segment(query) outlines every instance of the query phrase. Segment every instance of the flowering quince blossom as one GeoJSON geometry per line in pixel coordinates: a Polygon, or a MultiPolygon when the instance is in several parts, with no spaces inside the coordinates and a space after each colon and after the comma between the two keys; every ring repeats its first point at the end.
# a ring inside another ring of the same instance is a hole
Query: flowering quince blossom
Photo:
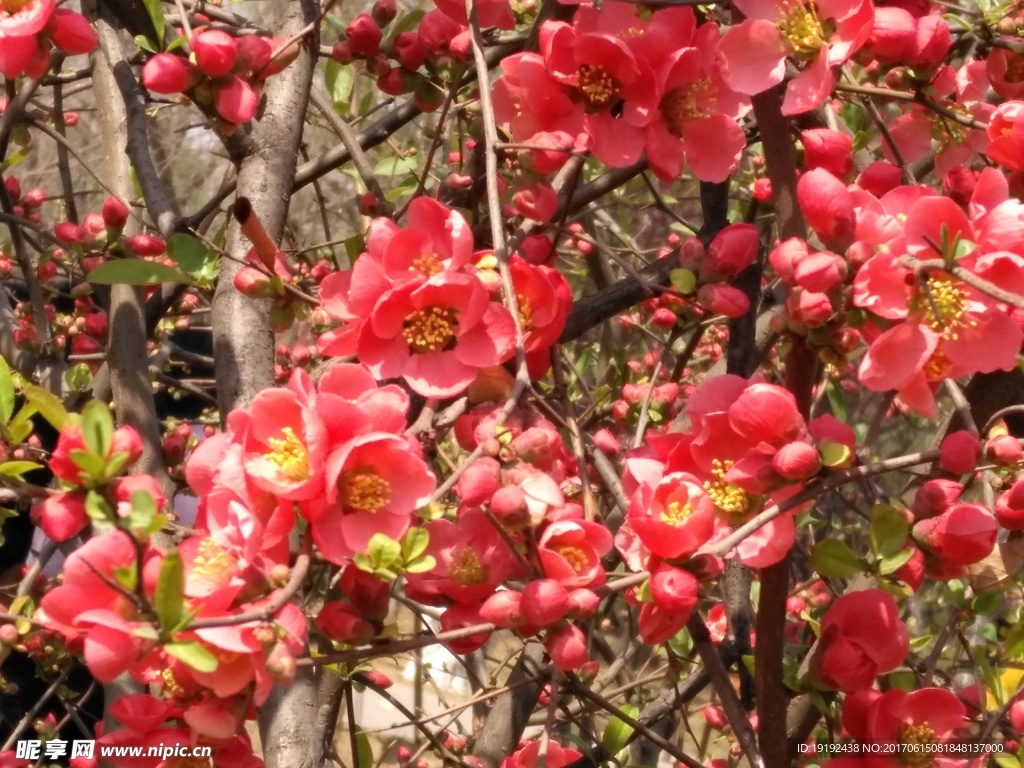
{"type": "Polygon", "coordinates": [[[874,7],[864,0],[839,0],[832,2],[805,3],[800,0],[741,0],[736,6],[748,18],[726,31],[719,46],[720,63],[725,81],[735,91],[752,96],[783,82],[787,57],[792,56],[802,67],[801,73],[787,85],[782,111],[786,115],[800,114],[820,106],[834,87],[835,77],[832,68],[844,62],[866,42],[871,33],[874,7]]]}
{"type": "MultiPolygon", "coordinates": [[[[845,730],[853,738],[903,745],[901,754],[909,754],[912,749],[926,749],[928,744],[939,744],[952,740],[955,731],[964,725],[966,712],[964,705],[953,692],[938,688],[922,688],[911,692],[895,689],[883,693],[875,690],[865,690],[848,695],[844,701],[842,718],[845,730]]],[[[869,768],[894,768],[907,763],[898,755],[874,756],[867,754],[858,760],[869,768]]],[[[946,752],[936,752],[928,764],[942,768],[963,765],[964,760],[946,752]]]]}
{"type": "Polygon", "coordinates": [[[0,74],[11,80],[24,73],[34,78],[41,77],[49,67],[49,52],[51,43],[65,53],[74,55],[89,53],[97,46],[97,38],[89,23],[80,13],[66,9],[57,9],[55,0],[8,0],[0,5],[0,74]]]}
{"type": "MultiPolygon", "coordinates": [[[[979,204],[972,206],[973,220],[949,198],[913,192],[899,221],[858,215],[864,225],[892,227],[884,237],[888,247],[868,259],[855,276],[853,302],[882,318],[898,322],[877,335],[860,365],[860,381],[874,391],[897,390],[905,403],[931,417],[937,414],[931,387],[946,378],[957,378],[973,373],[1015,368],[1024,333],[999,302],[939,269],[920,279],[900,259],[901,253],[923,259],[948,257],[957,243],[969,253],[957,263],[1002,285],[1018,287],[1024,265],[1019,254],[1000,250],[1007,242],[996,234],[1020,224],[1022,208],[1015,200],[1004,200],[989,207],[980,204],[986,191],[977,192],[979,204]]],[[[996,199],[1002,196],[999,183],[989,176],[981,190],[991,190],[996,199]]],[[[895,199],[899,189],[887,194],[895,199]]]]}

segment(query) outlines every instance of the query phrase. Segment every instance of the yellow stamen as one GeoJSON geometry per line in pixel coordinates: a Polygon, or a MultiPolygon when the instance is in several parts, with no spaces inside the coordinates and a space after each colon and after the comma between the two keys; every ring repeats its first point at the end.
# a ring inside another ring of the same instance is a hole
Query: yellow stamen
{"type": "Polygon", "coordinates": [[[775,23],[781,37],[796,57],[802,59],[813,59],[824,44],[824,30],[812,4],[801,2],[790,2],[781,8],[781,13],[775,23]]]}
{"type": "Polygon", "coordinates": [[[282,431],[282,438],[271,438],[267,441],[273,450],[266,455],[266,459],[279,470],[279,472],[292,482],[304,482],[311,477],[308,451],[291,427],[284,427],[282,431]]]}
{"type": "Polygon", "coordinates": [[[601,65],[580,64],[577,74],[578,89],[583,99],[591,110],[598,111],[614,106],[618,98],[620,85],[601,65]]]}
{"type": "Polygon", "coordinates": [[[668,93],[662,100],[660,105],[662,114],[668,127],[675,135],[680,136],[685,123],[693,120],[707,118],[712,114],[716,101],[717,92],[710,78],[703,78],[675,89],[668,93]]]}
{"type": "Polygon", "coordinates": [[[387,506],[390,500],[390,483],[374,471],[367,469],[349,471],[343,474],[339,483],[339,489],[343,506],[354,510],[376,512],[387,506]]]}
{"type": "Polygon", "coordinates": [[[212,539],[206,538],[201,541],[198,552],[193,561],[192,572],[194,576],[209,580],[214,580],[226,574],[235,562],[227,551],[212,539]]]}
{"type": "Polygon", "coordinates": [[[691,515],[693,510],[689,504],[681,504],[673,500],[660,515],[661,521],[677,527],[685,523],[691,515]]]}
{"type": "Polygon", "coordinates": [[[580,573],[588,567],[589,561],[585,553],[579,548],[569,545],[555,547],[554,550],[556,552],[566,560],[576,573],[580,573]]]}
{"type": "Polygon", "coordinates": [[[746,515],[750,509],[750,499],[748,495],[742,488],[725,480],[726,475],[733,465],[733,461],[722,461],[715,459],[713,462],[712,475],[717,479],[705,481],[704,488],[717,508],[731,517],[740,518],[746,515]]]}
{"type": "Polygon", "coordinates": [[[443,262],[437,254],[431,253],[423,253],[412,260],[412,269],[420,273],[428,278],[443,271],[444,267],[443,262]]]}
{"type": "Polygon", "coordinates": [[[445,349],[454,341],[456,323],[455,310],[450,308],[431,307],[415,311],[406,316],[404,323],[403,337],[409,346],[411,353],[426,353],[445,349]]]}
{"type": "Polygon", "coordinates": [[[477,553],[470,547],[464,547],[452,551],[450,564],[448,566],[448,572],[451,580],[460,585],[466,586],[485,583],[487,579],[487,573],[481,562],[477,553]]]}
{"type": "Polygon", "coordinates": [[[916,302],[923,312],[924,322],[945,340],[956,340],[960,329],[976,325],[976,320],[967,312],[968,292],[951,277],[943,275],[928,278],[927,288],[921,290],[916,302]]]}
{"type": "Polygon", "coordinates": [[[901,761],[906,765],[919,767],[931,765],[936,753],[929,751],[927,746],[935,742],[935,731],[926,723],[902,726],[900,739],[901,743],[907,745],[907,749],[900,754],[901,761]]]}
{"type": "Polygon", "coordinates": [[[27,6],[31,4],[34,0],[0,0],[0,10],[1,10],[10,15],[17,13],[27,6]]]}

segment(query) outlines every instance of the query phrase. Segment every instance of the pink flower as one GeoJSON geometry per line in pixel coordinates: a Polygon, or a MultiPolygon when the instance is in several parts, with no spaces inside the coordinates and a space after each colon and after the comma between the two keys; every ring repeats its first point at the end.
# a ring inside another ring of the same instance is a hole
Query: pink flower
{"type": "Polygon", "coordinates": [[[1024,171],[1024,101],[1010,101],[1000,105],[991,116],[986,132],[989,142],[986,153],[990,159],[1012,171],[1024,171]]]}
{"type": "Polygon", "coordinates": [[[748,19],[727,30],[718,49],[724,80],[737,92],[753,95],[779,84],[784,78],[786,56],[792,56],[804,67],[801,73],[788,84],[782,112],[789,115],[805,112],[820,106],[834,86],[835,79],[831,68],[843,62],[866,42],[871,32],[873,5],[865,0],[832,0],[811,4],[796,0],[738,0],[737,7],[748,19]]]}
{"type": "Polygon", "coordinates": [[[1004,99],[1012,100],[1024,97],[1024,56],[1002,48],[994,48],[989,54],[986,60],[986,73],[993,90],[1004,99]]]}
{"type": "Polygon", "coordinates": [[[509,357],[513,351],[514,326],[507,309],[488,300],[486,291],[477,277],[467,274],[441,273],[420,284],[407,284],[394,289],[379,301],[359,337],[357,351],[359,358],[374,375],[382,379],[403,377],[416,392],[428,397],[447,397],[463,392],[473,380],[480,369],[496,365],[509,357]]]}
{"type": "Polygon", "coordinates": [[[724,181],[737,166],[746,142],[745,134],[737,122],[750,108],[748,99],[730,89],[723,79],[716,64],[719,30],[716,24],[704,24],[697,30],[692,47],[683,47],[687,41],[679,41],[679,48],[658,66],[656,99],[659,111],[647,126],[645,134],[645,151],[652,168],[662,181],[670,183],[681,175],[685,161],[700,180],[714,182],[724,181]]]}
{"type": "MultiPolygon", "coordinates": [[[[35,35],[17,36],[3,36],[1,25],[0,28],[0,71],[8,80],[12,80],[25,73],[32,77],[41,76],[49,66],[49,58],[46,48],[39,43],[35,35]]],[[[0,25],[5,19],[4,12],[0,9],[0,25]]],[[[49,3],[53,6],[53,0],[49,3]]]]}
{"type": "Polygon", "coordinates": [[[709,540],[714,528],[714,505],[701,486],[697,478],[685,473],[672,473],[664,476],[654,488],[643,483],[635,492],[631,501],[628,517],[628,524],[648,549],[658,556],[673,559],[689,557],[709,540]]]}
{"type": "MultiPolygon", "coordinates": [[[[931,744],[943,743],[952,739],[956,730],[967,724],[965,707],[953,692],[937,688],[922,688],[909,693],[900,689],[893,689],[884,693],[867,690],[857,692],[846,697],[843,708],[843,726],[853,738],[885,743],[905,745],[903,754],[909,754],[911,749],[924,750],[931,744]]],[[[906,763],[897,755],[877,757],[864,757],[859,759],[866,768],[898,768],[906,763]]],[[[937,755],[932,762],[937,766],[951,766],[960,762],[937,755]]]]}
{"type": "Polygon", "coordinates": [[[412,513],[429,502],[435,487],[435,478],[422,459],[409,450],[409,445],[402,437],[381,433],[371,433],[353,439],[343,444],[330,454],[325,463],[326,498],[327,506],[308,512],[313,529],[314,540],[325,556],[334,563],[343,564],[351,554],[365,552],[370,538],[377,533],[383,533],[393,539],[401,539],[410,525],[412,513]]]}
{"type": "Polygon", "coordinates": [[[580,519],[565,519],[551,523],[545,528],[538,541],[538,555],[545,575],[561,582],[566,588],[590,587],[599,585],[605,581],[605,572],[600,559],[611,550],[612,544],[611,534],[605,526],[580,519]]]}
{"type": "Polygon", "coordinates": [[[456,523],[443,519],[430,522],[424,528],[429,535],[428,554],[434,558],[436,565],[431,571],[419,574],[407,574],[407,591],[417,599],[428,604],[446,604],[446,600],[467,603],[478,602],[488,597],[510,575],[513,555],[493,524],[479,510],[471,509],[460,514],[456,523]]]}
{"type": "MultiPolygon", "coordinates": [[[[541,745],[539,739],[530,742],[525,746],[504,759],[501,768],[534,768],[538,763],[541,745]]],[[[548,768],[561,768],[582,758],[582,753],[562,746],[551,740],[548,744],[544,765],[548,768]]]]}
{"type": "Polygon", "coordinates": [[[642,58],[636,57],[630,47],[611,31],[584,31],[588,17],[597,13],[585,7],[577,12],[577,25],[551,21],[543,22],[540,33],[540,47],[545,66],[550,74],[582,109],[584,126],[593,141],[592,152],[603,162],[613,167],[624,167],[637,161],[642,153],[644,142],[643,128],[653,119],[656,100],[654,77],[649,64],[642,58]]]}
{"type": "Polygon", "coordinates": [[[10,38],[22,37],[36,34],[42,30],[48,23],[56,5],[56,0],[13,0],[0,5],[0,39],[5,39],[2,47],[7,45],[10,38]]]}

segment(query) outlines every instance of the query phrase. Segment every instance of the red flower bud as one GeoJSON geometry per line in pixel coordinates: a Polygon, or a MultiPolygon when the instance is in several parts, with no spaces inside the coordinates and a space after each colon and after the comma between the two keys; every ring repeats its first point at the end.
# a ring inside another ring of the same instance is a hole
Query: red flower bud
{"type": "Polygon", "coordinates": [[[57,9],[52,16],[47,28],[47,35],[58,49],[72,55],[80,55],[89,53],[97,47],[97,37],[92,27],[88,21],[82,14],[66,9],[57,9]]]}
{"type": "Polygon", "coordinates": [[[118,197],[110,196],[104,202],[102,208],[102,217],[106,227],[115,231],[119,231],[123,229],[129,217],[130,213],[128,208],[118,197]]]}
{"type": "Polygon", "coordinates": [[[982,448],[978,437],[968,430],[961,430],[948,434],[940,443],[940,465],[947,471],[956,475],[961,475],[972,473],[980,460],[982,453],[982,448]]]}
{"type": "Polygon", "coordinates": [[[586,643],[586,639],[581,630],[571,623],[563,623],[549,633],[545,645],[552,662],[557,668],[563,671],[569,671],[579,668],[589,660],[586,643]]]}
{"type": "Polygon", "coordinates": [[[190,64],[184,59],[176,55],[168,53],[158,53],[147,61],[143,68],[142,75],[143,85],[150,91],[160,94],[175,94],[183,92],[190,87],[194,78],[194,72],[190,64]]]}
{"type": "Polygon", "coordinates": [[[373,58],[378,54],[382,37],[381,29],[369,14],[361,13],[346,27],[346,35],[352,55],[373,58]]]}
{"type": "Polygon", "coordinates": [[[773,458],[772,465],[776,472],[786,479],[797,480],[810,477],[818,472],[823,464],[818,450],[811,445],[801,442],[792,442],[780,448],[773,458]]]}
{"type": "Polygon", "coordinates": [[[569,594],[564,586],[559,582],[553,579],[538,579],[530,582],[523,588],[520,609],[523,619],[529,623],[538,627],[546,627],[554,624],[566,616],[571,604],[569,594]]]}
{"type": "Polygon", "coordinates": [[[650,590],[655,606],[667,612],[681,617],[683,622],[690,615],[698,599],[698,582],[688,571],[663,564],[650,578],[650,590]]]}
{"type": "Polygon", "coordinates": [[[521,608],[522,596],[519,592],[512,590],[501,590],[491,595],[480,607],[480,615],[483,621],[489,622],[500,628],[513,628],[518,626],[524,621],[520,612],[521,608]]]}
{"type": "Polygon", "coordinates": [[[233,70],[237,59],[237,43],[234,37],[221,30],[210,29],[198,31],[192,38],[192,48],[195,55],[197,65],[202,72],[209,77],[216,78],[227,74],[233,70]]]}
{"type": "Polygon", "coordinates": [[[228,81],[217,86],[214,95],[214,105],[219,115],[227,122],[233,124],[243,124],[252,119],[258,108],[259,100],[251,85],[247,82],[237,77],[231,77],[228,81]]]}

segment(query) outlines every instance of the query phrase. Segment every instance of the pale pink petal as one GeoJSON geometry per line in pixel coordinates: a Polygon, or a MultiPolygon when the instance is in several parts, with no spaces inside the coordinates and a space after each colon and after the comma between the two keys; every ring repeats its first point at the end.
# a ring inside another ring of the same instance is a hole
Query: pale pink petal
{"type": "Polygon", "coordinates": [[[785,59],[787,51],[774,24],[769,21],[750,19],[730,28],[722,38],[719,45],[719,64],[723,78],[732,89],[743,94],[754,95],[782,82],[785,72],[785,59]]]}

